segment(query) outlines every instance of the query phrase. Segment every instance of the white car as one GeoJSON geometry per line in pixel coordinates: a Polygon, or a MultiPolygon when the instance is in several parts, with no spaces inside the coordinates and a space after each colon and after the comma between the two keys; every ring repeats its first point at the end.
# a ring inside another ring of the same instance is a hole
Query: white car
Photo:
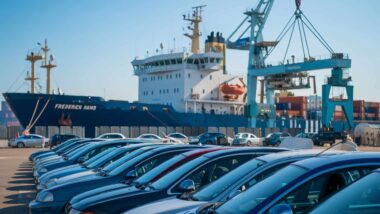
{"type": "Polygon", "coordinates": [[[123,134],[119,133],[106,133],[101,135],[97,137],[95,138],[97,139],[126,139],[126,138],[123,134]]]}
{"type": "Polygon", "coordinates": [[[167,140],[160,137],[160,136],[153,134],[143,134],[139,136],[138,135],[137,139],[149,139],[157,141],[166,142],[167,142],[167,140]]]}
{"type": "Polygon", "coordinates": [[[177,133],[178,132],[174,133],[171,133],[169,134],[164,138],[168,139],[168,142],[173,143],[180,143],[185,144],[189,143],[189,138],[185,135],[181,133],[177,133]]]}
{"type": "Polygon", "coordinates": [[[235,135],[233,140],[232,145],[239,146],[256,146],[260,145],[260,137],[259,139],[256,135],[249,133],[239,133],[235,135]]]}
{"type": "Polygon", "coordinates": [[[32,134],[28,134],[30,135],[23,135],[15,139],[13,139],[8,142],[8,146],[11,147],[16,147],[20,148],[29,147],[40,147],[44,148],[46,143],[50,142],[49,141],[49,139],[44,137],[40,135],[32,134]]]}

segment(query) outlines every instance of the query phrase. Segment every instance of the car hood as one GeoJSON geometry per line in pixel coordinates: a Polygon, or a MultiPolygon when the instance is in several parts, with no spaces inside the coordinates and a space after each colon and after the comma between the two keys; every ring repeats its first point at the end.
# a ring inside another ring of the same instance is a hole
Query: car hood
{"type": "Polygon", "coordinates": [[[174,214],[180,212],[186,211],[200,206],[207,203],[208,202],[202,201],[188,201],[175,198],[169,198],[144,205],[126,212],[126,214],[132,214],[149,213],[153,213],[168,214],[172,213],[174,214]]]}
{"type": "Polygon", "coordinates": [[[101,187],[87,191],[77,195],[71,199],[70,204],[74,204],[79,202],[80,201],[90,197],[96,195],[103,193],[109,192],[115,190],[128,187],[126,186],[128,185],[121,183],[118,183],[114,184],[101,187]]]}
{"type": "Polygon", "coordinates": [[[122,198],[128,199],[126,198],[131,197],[139,195],[145,195],[141,197],[149,197],[148,193],[153,193],[153,191],[149,191],[141,189],[139,189],[133,186],[134,187],[127,187],[111,191],[106,192],[86,198],[78,202],[79,203],[72,204],[72,207],[77,210],[84,210],[89,207],[93,206],[101,202],[111,201],[114,200],[122,198]]]}
{"type": "Polygon", "coordinates": [[[87,170],[87,169],[77,164],[73,164],[75,165],[71,165],[55,169],[44,174],[39,178],[39,182],[42,184],[46,184],[50,179],[59,178],[69,175],[87,170]]]}
{"type": "MultiPolygon", "coordinates": [[[[99,178],[103,178],[99,176],[98,177],[97,173],[91,170],[86,170],[88,171],[85,171],[69,175],[65,176],[55,180],[54,185],[61,185],[70,182],[74,182],[72,181],[78,182],[83,181],[96,179],[99,178]]],[[[49,188],[51,187],[50,185],[49,188]]]]}

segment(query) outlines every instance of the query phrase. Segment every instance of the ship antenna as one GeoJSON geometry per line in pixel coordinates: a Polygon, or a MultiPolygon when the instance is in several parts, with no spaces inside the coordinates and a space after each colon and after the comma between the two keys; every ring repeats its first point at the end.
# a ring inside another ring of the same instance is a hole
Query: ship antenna
{"type": "Polygon", "coordinates": [[[191,39],[191,52],[194,53],[199,53],[200,51],[200,39],[201,33],[199,29],[199,25],[202,21],[202,8],[205,7],[206,7],[206,5],[202,5],[200,6],[196,6],[192,8],[193,10],[192,14],[184,15],[183,14],[183,19],[190,22],[190,24],[188,27],[189,30],[192,30],[192,34],[187,33],[183,34],[191,39]]]}
{"type": "Polygon", "coordinates": [[[44,47],[41,47],[41,48],[44,53],[44,61],[41,67],[41,68],[45,68],[47,73],[46,86],[46,94],[50,94],[51,82],[51,69],[55,67],[56,67],[55,61],[53,55],[50,55],[50,59],[48,59],[48,53],[50,49],[49,48],[47,43],[47,39],[45,39],[44,47]]]}

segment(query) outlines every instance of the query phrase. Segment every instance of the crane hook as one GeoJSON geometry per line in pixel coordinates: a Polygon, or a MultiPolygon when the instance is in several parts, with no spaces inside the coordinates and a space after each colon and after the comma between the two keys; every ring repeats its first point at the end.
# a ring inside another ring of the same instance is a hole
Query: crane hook
{"type": "Polygon", "coordinates": [[[301,5],[301,0],[295,0],[295,2],[297,10],[299,10],[301,5]]]}

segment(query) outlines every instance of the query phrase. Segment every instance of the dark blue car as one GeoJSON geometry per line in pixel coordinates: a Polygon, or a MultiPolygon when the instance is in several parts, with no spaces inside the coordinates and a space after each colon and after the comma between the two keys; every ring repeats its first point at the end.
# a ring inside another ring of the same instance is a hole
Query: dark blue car
{"type": "Polygon", "coordinates": [[[243,148],[235,148],[222,150],[208,153],[189,162],[177,168],[151,184],[146,186],[138,187],[129,187],[108,192],[95,194],[90,197],[86,196],[86,192],[74,198],[70,202],[69,208],[64,210],[73,213],[87,212],[112,213],[119,213],[149,203],[171,197],[177,196],[188,191],[193,191],[211,183],[217,180],[230,171],[238,167],[249,160],[269,153],[284,151],[283,149],[256,147],[247,147],[243,148]]]}
{"type": "Polygon", "coordinates": [[[47,183],[65,176],[90,170],[95,170],[99,171],[106,166],[135,150],[147,146],[152,146],[152,143],[138,143],[140,144],[128,145],[123,147],[117,148],[112,148],[105,151],[93,157],[82,164],[76,164],[65,167],[59,168],[46,173],[39,178],[39,184],[37,187],[38,190],[47,189],[47,183]]]}
{"type": "Polygon", "coordinates": [[[189,144],[211,145],[227,145],[228,143],[228,141],[227,136],[221,133],[218,133],[206,132],[194,138],[190,138],[189,144]]]}
{"type": "MultiPolygon", "coordinates": [[[[184,145],[169,145],[167,146],[162,146],[143,153],[140,155],[127,161],[110,171],[109,172],[106,166],[101,172],[86,174],[85,172],[83,177],[73,175],[67,176],[57,180],[54,185],[45,190],[43,190],[36,195],[36,200],[29,203],[30,213],[61,213],[64,209],[64,205],[74,196],[85,191],[114,183],[118,183],[123,180],[128,176],[131,176],[129,172],[134,172],[133,175],[137,177],[144,174],[165,161],[178,154],[195,149],[200,149],[200,146],[184,145]]],[[[131,153],[127,156],[132,155],[149,147],[144,147],[131,153]]]]}
{"type": "Polygon", "coordinates": [[[70,144],[73,144],[78,141],[83,140],[79,138],[75,138],[66,141],[50,150],[41,150],[33,153],[29,156],[29,160],[32,161],[33,161],[34,158],[38,156],[42,156],[44,154],[56,154],[58,151],[67,146],[70,144]]]}
{"type": "Polygon", "coordinates": [[[361,178],[380,166],[380,153],[367,153],[354,152],[336,155],[311,158],[294,163],[280,170],[273,175],[257,184],[251,188],[223,204],[212,212],[231,214],[229,213],[287,213],[291,211],[298,213],[307,213],[321,202],[340,190],[361,178]]]}
{"type": "Polygon", "coordinates": [[[51,162],[49,162],[45,164],[41,164],[34,172],[34,176],[36,179],[43,174],[49,171],[59,168],[71,165],[77,163],[82,163],[94,156],[110,148],[124,146],[129,144],[129,141],[125,140],[115,140],[111,141],[106,141],[93,143],[86,146],[82,148],[74,155],[67,157],[62,158],[57,161],[51,162]]]}

